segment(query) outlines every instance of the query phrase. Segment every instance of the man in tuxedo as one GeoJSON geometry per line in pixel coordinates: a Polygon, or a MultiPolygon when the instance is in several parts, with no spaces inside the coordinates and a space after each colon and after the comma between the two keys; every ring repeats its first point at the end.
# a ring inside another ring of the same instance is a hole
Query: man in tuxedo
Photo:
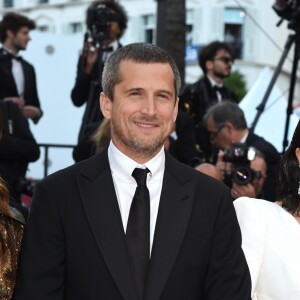
{"type": "Polygon", "coordinates": [[[35,71],[32,65],[19,56],[19,51],[25,50],[30,39],[29,31],[35,28],[35,22],[22,15],[11,12],[6,14],[5,14],[0,24],[0,40],[3,46],[0,50],[0,99],[6,101],[11,101],[16,103],[21,109],[24,116],[28,119],[32,119],[36,124],[42,115],[37,91],[35,71]]]}
{"type": "Polygon", "coordinates": [[[192,84],[188,84],[183,90],[180,95],[180,101],[181,109],[187,112],[193,116],[195,124],[197,148],[199,156],[205,161],[212,162],[214,161],[214,152],[210,142],[209,135],[203,123],[203,117],[209,107],[214,104],[225,100],[237,102],[237,96],[223,85],[223,79],[230,76],[231,72],[231,68],[234,60],[232,50],[228,44],[224,42],[214,41],[199,50],[199,63],[204,75],[201,79],[192,84]]]}
{"type": "MultiPolygon", "coordinates": [[[[232,147],[233,143],[244,143],[248,146],[253,147],[260,151],[266,160],[267,168],[267,172],[261,194],[255,197],[268,200],[273,202],[277,200],[277,186],[280,158],[280,156],[274,146],[263,138],[250,131],[247,127],[246,119],[242,110],[237,104],[225,101],[214,105],[215,106],[210,107],[204,117],[204,121],[210,134],[211,142],[219,148],[222,149],[228,149],[232,147]]],[[[222,161],[223,155],[222,150],[218,156],[217,166],[224,174],[227,165],[222,161]]],[[[239,195],[233,195],[235,199],[239,195]]],[[[252,195],[242,195],[245,196],[254,196],[252,195]]]]}
{"type": "Polygon", "coordinates": [[[77,162],[87,158],[93,155],[84,149],[89,148],[88,144],[91,136],[95,132],[103,118],[102,114],[99,110],[99,94],[102,90],[99,77],[102,73],[105,60],[116,50],[121,46],[119,40],[124,33],[127,26],[127,16],[125,10],[118,2],[109,0],[98,0],[91,3],[87,10],[86,24],[88,29],[84,39],[84,44],[82,53],[79,58],[77,66],[77,72],[75,84],[71,93],[71,98],[74,105],[78,107],[86,104],[86,106],[78,138],[78,144],[75,148],[73,154],[73,159],[77,162]]]}
{"type": "Polygon", "coordinates": [[[180,76],[174,61],[165,51],[154,45],[145,43],[133,43],[116,50],[106,61],[102,78],[103,91],[100,96],[100,107],[105,118],[110,120],[111,130],[111,141],[108,147],[99,154],[48,177],[36,186],[23,244],[14,300],[60,299],[161,300],[203,299],[220,300],[250,300],[251,286],[249,272],[241,246],[241,236],[229,190],[225,185],[179,162],[164,150],[164,142],[173,128],[178,109],[178,96],[180,85],[180,76]]]}

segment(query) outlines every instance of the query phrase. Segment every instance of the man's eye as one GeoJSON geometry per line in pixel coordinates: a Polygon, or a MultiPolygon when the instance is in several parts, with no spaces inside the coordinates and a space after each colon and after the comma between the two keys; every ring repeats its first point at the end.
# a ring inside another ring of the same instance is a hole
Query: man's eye
{"type": "Polygon", "coordinates": [[[136,91],[132,91],[134,92],[130,92],[131,97],[132,96],[135,96],[140,95],[140,92],[136,91]]]}

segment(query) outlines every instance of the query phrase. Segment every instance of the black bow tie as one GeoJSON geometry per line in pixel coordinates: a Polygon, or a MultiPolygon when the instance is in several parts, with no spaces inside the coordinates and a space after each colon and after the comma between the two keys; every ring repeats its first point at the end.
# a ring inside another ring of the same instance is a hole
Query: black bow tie
{"type": "Polygon", "coordinates": [[[11,59],[15,59],[19,61],[23,60],[22,59],[22,57],[20,56],[18,56],[14,54],[7,51],[4,52],[4,53],[7,57],[11,59]]]}
{"type": "Polygon", "coordinates": [[[103,53],[104,52],[112,52],[113,51],[113,47],[111,46],[107,47],[105,47],[101,49],[103,53]]]}
{"type": "Polygon", "coordinates": [[[224,89],[223,86],[218,86],[216,84],[213,88],[214,90],[220,92],[221,94],[224,89]]]}

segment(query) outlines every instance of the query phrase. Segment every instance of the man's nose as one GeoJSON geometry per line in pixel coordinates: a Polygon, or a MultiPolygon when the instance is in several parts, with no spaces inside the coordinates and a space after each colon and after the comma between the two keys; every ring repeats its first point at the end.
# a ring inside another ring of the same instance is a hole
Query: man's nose
{"type": "Polygon", "coordinates": [[[143,101],[143,103],[142,112],[149,115],[155,115],[157,113],[157,109],[155,99],[155,97],[151,95],[151,96],[146,97],[145,101],[143,101]]]}

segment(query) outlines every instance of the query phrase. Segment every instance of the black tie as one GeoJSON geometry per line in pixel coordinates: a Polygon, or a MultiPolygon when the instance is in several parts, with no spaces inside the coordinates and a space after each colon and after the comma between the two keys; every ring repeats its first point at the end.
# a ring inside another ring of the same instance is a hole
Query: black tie
{"type": "Polygon", "coordinates": [[[146,185],[147,173],[150,171],[147,169],[135,168],[132,174],[138,184],[131,204],[127,227],[126,236],[127,243],[133,275],[138,297],[139,300],[143,300],[143,296],[150,254],[150,200],[149,191],[146,185]]]}
{"type": "MultiPolygon", "coordinates": [[[[221,96],[222,101],[223,99],[224,93],[224,89],[223,85],[222,87],[215,85],[213,88],[215,91],[217,95],[217,92],[219,92],[221,96]]],[[[217,98],[218,100],[218,97],[217,98]]]]}

